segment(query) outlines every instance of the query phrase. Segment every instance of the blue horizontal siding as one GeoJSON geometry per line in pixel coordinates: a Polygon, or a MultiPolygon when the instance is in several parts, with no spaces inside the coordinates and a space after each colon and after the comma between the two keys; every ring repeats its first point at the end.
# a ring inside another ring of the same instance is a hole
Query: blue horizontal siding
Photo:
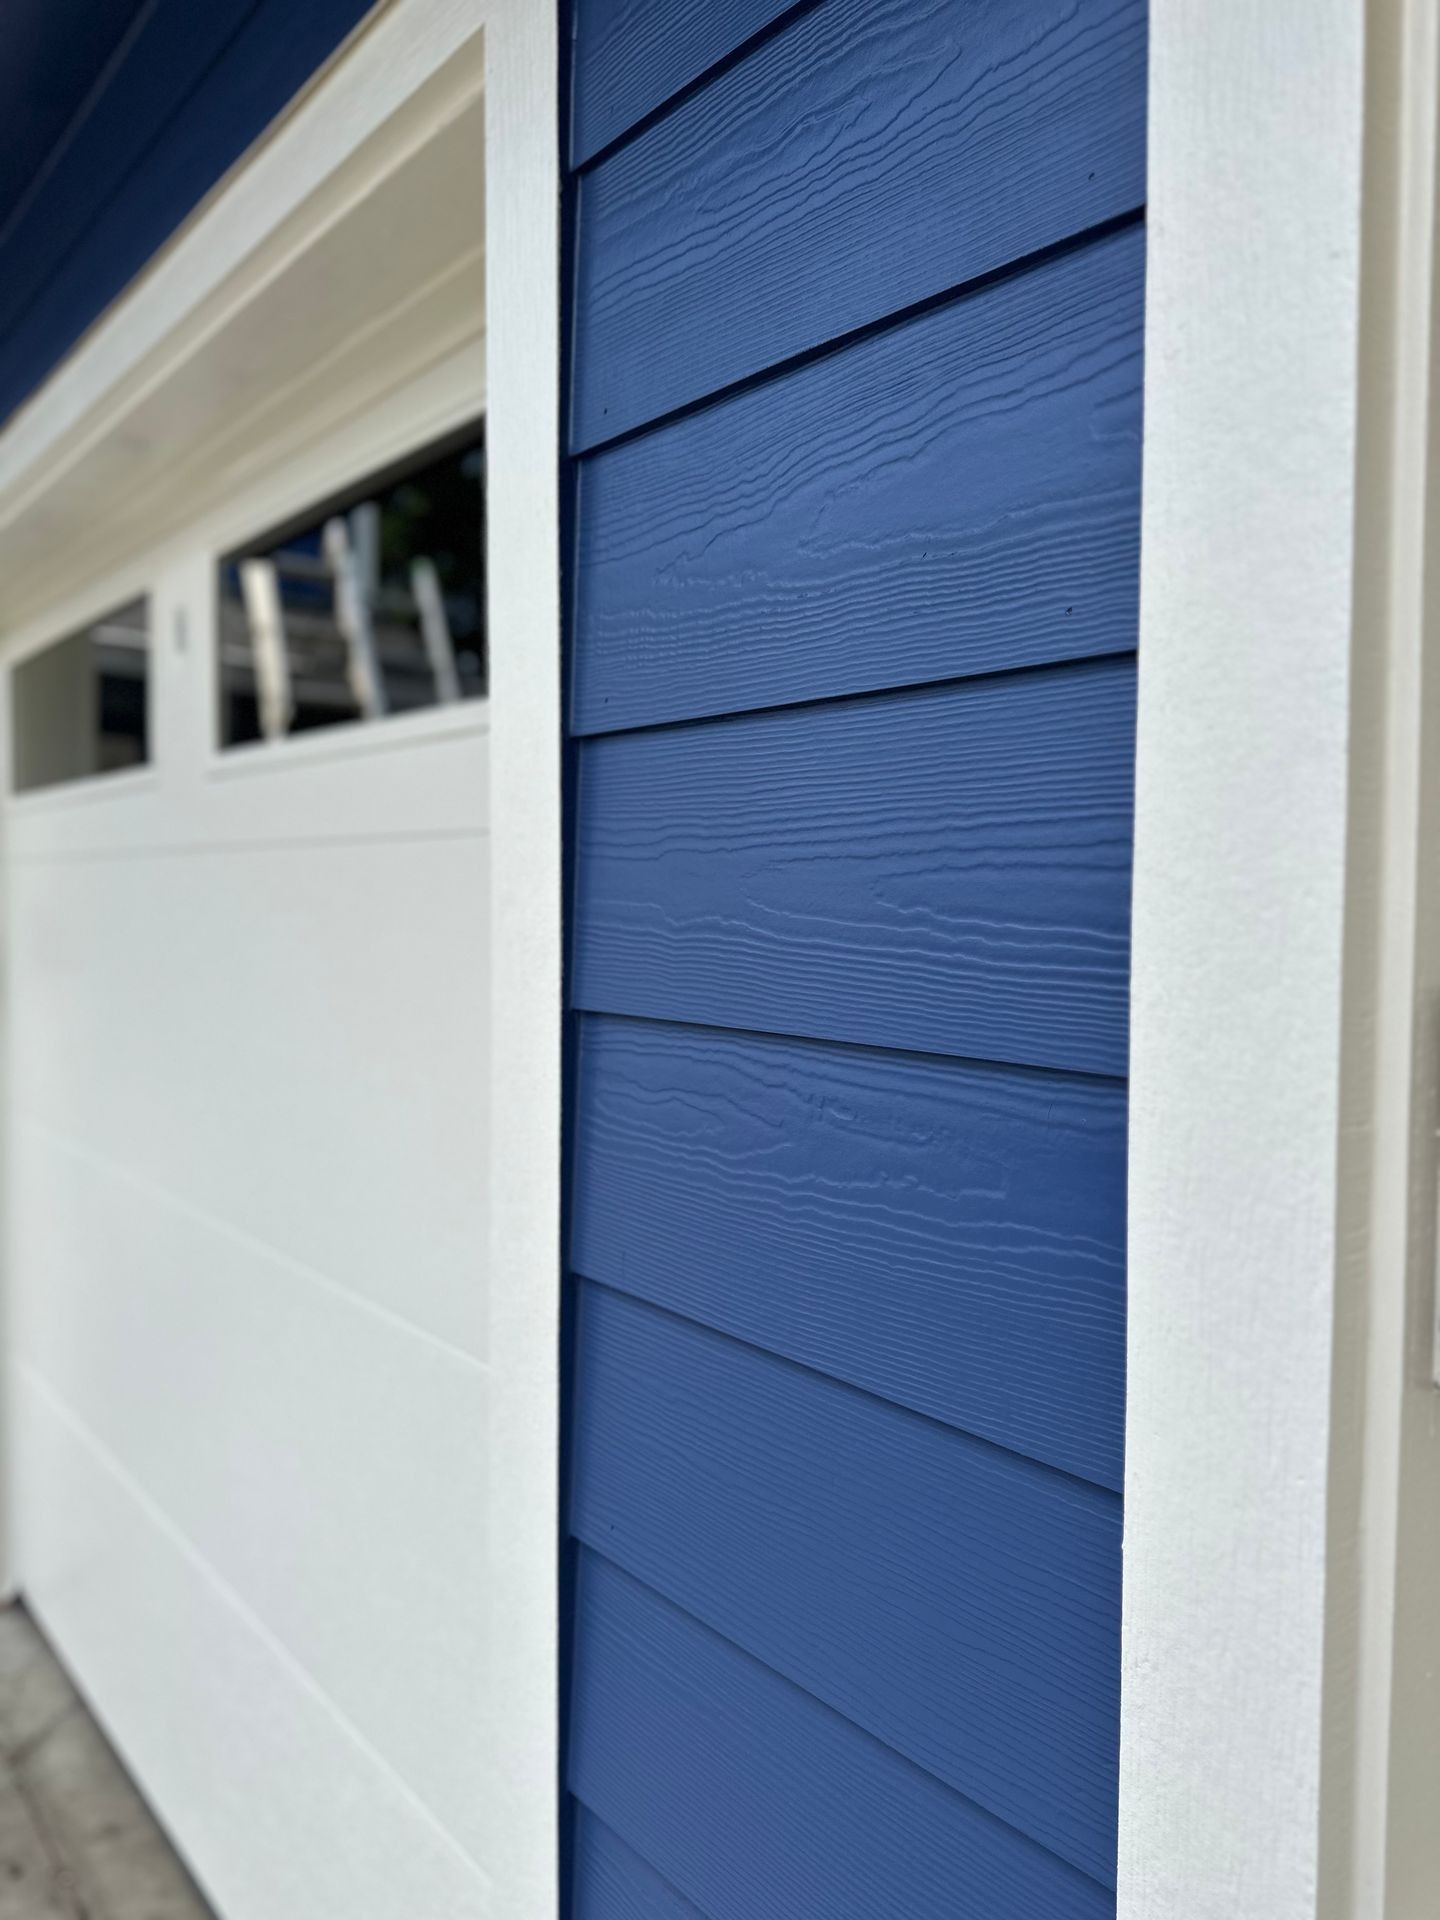
{"type": "Polygon", "coordinates": [[[888,695],[585,740],[580,757],[574,1004],[583,1008],[1113,1074],[1125,1072],[1135,669],[1125,658],[888,695]]]}
{"type": "Polygon", "coordinates": [[[300,8],[285,0],[158,0],[25,211],[0,240],[0,417],[14,409],[44,378],[299,90],[367,10],[371,0],[309,0],[300,8]]]}
{"type": "Polygon", "coordinates": [[[1120,1506],[1118,1498],[614,1292],[584,1285],[577,1313],[574,1526],[577,1537],[981,1806],[1098,1878],[1113,1884],[1119,1727],[1120,1506]]]}
{"type": "Polygon", "coordinates": [[[1137,635],[1144,245],[1138,226],[975,293],[587,461],[581,474],[574,652],[574,728],[585,733],[1131,649],[1137,635]]]}
{"type": "Polygon", "coordinates": [[[581,1141],[572,1190],[572,1266],[578,1271],[1049,1464],[1118,1490],[1123,1474],[1125,1327],[1125,1087],[1119,1082],[588,1015],[581,1026],[575,1119],[581,1141]]]}
{"type": "Polygon", "coordinates": [[[789,10],[794,11],[798,0],[667,0],[658,8],[652,0],[591,0],[576,12],[572,101],[571,164],[578,167],[789,10]]]}
{"type": "Polygon", "coordinates": [[[973,1804],[797,1687],[592,1553],[584,1553],[578,1576],[577,1629],[584,1651],[576,1672],[571,1719],[570,1784],[582,1802],[712,1920],[837,1920],[837,1916],[903,1916],[905,1920],[1113,1920],[1111,1892],[973,1804]]]}
{"type": "Polygon", "coordinates": [[[579,1806],[575,1823],[573,1910],[574,1920],[706,1920],[699,1910],[672,1889],[640,1857],[585,1808],[579,1806]]]}
{"type": "Polygon", "coordinates": [[[573,777],[569,1526],[579,1546],[566,1778],[574,1799],[573,1912],[583,1920],[1097,1920],[1114,1912],[1124,1401],[1124,1172],[1144,275],[1144,0],[576,0],[571,194],[573,535],[568,631],[573,777]]]}
{"type": "Polygon", "coordinates": [[[573,447],[580,451],[833,338],[1139,207],[1144,199],[1145,8],[1137,0],[876,0],[826,0],[583,176],[579,182],[573,447]]]}

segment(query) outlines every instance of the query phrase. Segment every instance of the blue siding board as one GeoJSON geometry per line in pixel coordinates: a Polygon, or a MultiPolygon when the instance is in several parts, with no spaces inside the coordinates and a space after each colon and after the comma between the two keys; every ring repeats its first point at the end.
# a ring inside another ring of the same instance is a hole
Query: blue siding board
{"type": "Polygon", "coordinates": [[[1137,626],[1144,243],[1138,226],[944,306],[584,462],[580,479],[573,724],[579,733],[619,728],[1134,648],[1137,626]]]}
{"type": "Polygon", "coordinates": [[[589,0],[576,14],[572,100],[572,165],[581,165],[796,5],[796,0],[670,0],[662,7],[649,0],[589,0]]]}
{"type": "Polygon", "coordinates": [[[1134,209],[1143,204],[1146,31],[1141,0],[826,0],[584,175],[579,182],[572,444],[580,451],[804,351],[1134,209]]]}
{"type": "Polygon", "coordinates": [[[887,695],[585,740],[580,760],[573,998],[582,1008],[1112,1074],[1125,1072],[1134,705],[1134,662],[1123,658],[887,695]]]}
{"type": "Polygon", "coordinates": [[[707,1920],[700,1910],[667,1885],[653,1869],[583,1806],[577,1808],[574,1852],[574,1920],[707,1920]]]}
{"type": "Polygon", "coordinates": [[[580,1566],[576,1621],[582,1649],[572,1700],[570,1784],[580,1800],[712,1920],[879,1920],[1112,1920],[1114,1894],[973,1804],[593,1553],[580,1566]]]}
{"type": "Polygon", "coordinates": [[[1091,1874],[1113,1885],[1119,1728],[1120,1507],[1118,1498],[624,1296],[584,1286],[577,1321],[574,1529],[577,1537],[987,1810],[1091,1874]]]}
{"type": "Polygon", "coordinates": [[[572,1267],[585,1274],[1064,1470],[1118,1490],[1123,1474],[1125,1323],[1125,1089],[1120,1082],[588,1015],[580,1033],[576,1124],[583,1144],[572,1186],[572,1267]]]}
{"type": "Polygon", "coordinates": [[[214,0],[204,7],[187,0],[162,0],[32,203],[0,246],[0,415],[11,410],[41,381],[283,108],[368,8],[369,0],[314,0],[298,9],[286,0],[214,0]]]}

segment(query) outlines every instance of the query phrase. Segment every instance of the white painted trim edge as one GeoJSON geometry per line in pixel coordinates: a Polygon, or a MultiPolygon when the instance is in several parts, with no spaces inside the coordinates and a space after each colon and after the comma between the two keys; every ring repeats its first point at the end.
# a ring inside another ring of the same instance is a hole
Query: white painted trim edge
{"type": "Polygon", "coordinates": [[[495,1564],[505,1577],[492,1602],[493,1714],[514,1733],[493,1791],[505,1852],[493,1862],[497,1914],[512,1920],[549,1920],[559,1910],[558,1551],[562,952],[560,488],[560,153],[558,8],[541,0],[492,0],[487,20],[487,275],[492,893],[491,1355],[496,1384],[490,1511],[496,1529],[495,1564]]]}
{"type": "Polygon", "coordinates": [[[1146,405],[1132,981],[1127,1458],[1118,1914],[1125,1920],[1315,1920],[1317,1891],[1336,1211],[1358,320],[1362,14],[1356,0],[1273,0],[1261,31],[1246,0],[1155,0],[1152,7],[1146,405]]]}
{"type": "Polygon", "coordinates": [[[1430,368],[1436,33],[1432,0],[1151,1],[1150,226],[1132,1007],[1129,1368],[1119,1881],[1119,1920],[1414,1920],[1435,1910],[1440,1857],[1432,1794],[1440,1757],[1440,1412],[1425,1377],[1431,1301],[1440,934],[1436,673],[1421,648],[1435,615],[1426,508],[1437,434],[1430,368]]]}
{"type": "Polygon", "coordinates": [[[1440,17],[1432,0],[1370,0],[1367,21],[1351,737],[1351,781],[1338,1212],[1343,1284],[1337,1319],[1330,1499],[1331,1544],[1319,1909],[1323,1915],[1415,1920],[1440,1908],[1440,1824],[1434,1819],[1440,1772],[1440,1403],[1431,1368],[1436,1290],[1435,1193],[1440,1094],[1440,534],[1435,524],[1435,491],[1440,472],[1440,386],[1436,377],[1436,230],[1440,152],[1440,17]]]}

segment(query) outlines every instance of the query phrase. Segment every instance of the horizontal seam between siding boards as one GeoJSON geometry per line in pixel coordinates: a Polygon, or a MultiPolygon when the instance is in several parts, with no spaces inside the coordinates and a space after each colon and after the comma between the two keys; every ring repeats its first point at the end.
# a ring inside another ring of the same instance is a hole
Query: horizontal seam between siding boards
{"type": "MultiPolygon", "coordinates": [[[[732,69],[753,57],[766,42],[791,28],[805,15],[818,9],[824,0],[798,0],[697,74],[683,83],[626,127],[580,161],[571,161],[566,170],[571,180],[576,180],[643,134],[695,95],[716,82],[732,69]]],[[[573,154],[574,136],[573,113],[568,143],[573,154]]]]}
{"type": "Polygon", "coordinates": [[[610,727],[572,728],[570,738],[579,741],[724,725],[733,720],[771,713],[787,713],[910,696],[924,689],[986,685],[1059,671],[1080,672],[1137,657],[1139,647],[1133,642],[1122,647],[1050,660],[1031,661],[952,674],[927,675],[915,681],[899,681],[879,686],[800,696],[791,700],[767,700],[760,704],[610,727]]]}
{"type": "MultiPolygon", "coordinates": [[[[569,1538],[586,1554],[593,1556],[653,1599],[659,1605],[683,1619],[771,1677],[778,1685],[791,1689],[891,1758],[897,1765],[920,1776],[1019,1843],[1027,1846],[1113,1897],[1114,1889],[1105,1881],[958,1789],[804,1686],[676,1602],[624,1564],[572,1531],[569,1538]]],[[[567,1779],[567,1792],[594,1815],[592,1807],[567,1779]]],[[[638,1850],[621,1833],[618,1837],[638,1855],[638,1850]]],[[[580,1664],[581,1648],[577,1645],[575,1664],[580,1664]]]]}
{"type": "Polygon", "coordinates": [[[1045,1080],[1075,1081],[1122,1088],[1128,1084],[1128,1075],[1107,1073],[1093,1069],[1007,1061],[988,1056],[970,1056],[774,1029],[738,1026],[577,1004],[570,1009],[579,1016],[688,1033],[710,1033],[772,1042],[793,1042],[797,1047],[835,1049],[853,1054],[905,1062],[927,1060],[942,1066],[958,1065],[978,1073],[1033,1076],[1045,1080]]]}
{"type": "Polygon", "coordinates": [[[698,1916],[698,1920],[712,1920],[709,1911],[703,1908],[642,1854],[630,1841],[568,1786],[566,1792],[574,1808],[582,1810],[587,1821],[592,1822],[618,1847],[640,1864],[644,1870],[665,1888],[677,1904],[698,1916]]]}
{"type": "Polygon", "coordinates": [[[749,1351],[797,1373],[823,1379],[848,1393],[885,1407],[910,1420],[961,1436],[966,1442],[1067,1484],[1079,1486],[1102,1496],[1118,1510],[1123,1508],[1123,1496],[1117,1489],[926,1412],[815,1365],[782,1352],[611,1281],[600,1280],[572,1265],[569,1269],[571,1280],[590,1286],[749,1351]]]}
{"type": "Polygon", "coordinates": [[[948,1052],[931,1047],[908,1047],[890,1042],[871,1042],[778,1026],[763,1027],[688,1019],[669,1013],[652,1015],[608,1006],[596,1001],[571,998],[568,1009],[571,1013],[697,1031],[791,1041],[798,1045],[843,1047],[866,1054],[953,1063],[971,1068],[1042,1074],[1057,1078],[1128,1087],[1129,1074],[1098,1069],[1009,1059],[1000,1055],[948,1052]]]}
{"type": "Polygon", "coordinates": [[[1134,208],[890,312],[667,409],[613,435],[580,444],[571,431],[569,457],[581,461],[626,444],[746,392],[783,379],[799,369],[915,319],[949,303],[964,300],[1144,222],[1147,210],[1143,203],[1134,208]]]}

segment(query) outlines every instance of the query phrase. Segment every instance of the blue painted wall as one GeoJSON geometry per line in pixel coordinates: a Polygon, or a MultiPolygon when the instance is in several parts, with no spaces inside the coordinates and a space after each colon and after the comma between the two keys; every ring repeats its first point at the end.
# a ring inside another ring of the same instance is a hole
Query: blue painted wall
{"type": "Polygon", "coordinates": [[[0,21],[0,294],[0,419],[11,413],[41,383],[369,10],[367,0],[62,0],[9,0],[0,21]]]}
{"type": "Polygon", "coordinates": [[[570,720],[575,765],[569,1503],[574,1601],[567,1764],[573,1912],[581,1920],[1056,1920],[1113,1914],[1124,1391],[1124,1156],[1144,251],[1144,4],[1133,0],[573,0],[570,720]]]}

